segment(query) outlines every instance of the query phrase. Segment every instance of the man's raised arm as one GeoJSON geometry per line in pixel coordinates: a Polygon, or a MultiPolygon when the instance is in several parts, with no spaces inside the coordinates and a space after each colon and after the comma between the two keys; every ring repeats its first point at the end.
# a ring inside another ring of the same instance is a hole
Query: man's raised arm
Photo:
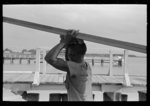
{"type": "Polygon", "coordinates": [[[50,64],[54,67],[60,70],[65,71],[67,72],[68,70],[67,62],[60,58],[57,58],[58,55],[62,49],[63,47],[64,49],[65,43],[63,42],[61,42],[54,47],[46,54],[45,58],[46,62],[50,64]]]}

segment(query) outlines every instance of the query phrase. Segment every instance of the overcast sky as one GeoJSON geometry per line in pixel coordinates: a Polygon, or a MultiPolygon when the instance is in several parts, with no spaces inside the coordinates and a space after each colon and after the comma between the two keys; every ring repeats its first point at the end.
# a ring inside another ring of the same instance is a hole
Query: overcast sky
{"type": "MultiPolygon", "coordinates": [[[[19,19],[37,23],[65,29],[79,29],[80,32],[99,36],[124,41],[140,44],[145,45],[147,44],[147,5],[130,5],[132,4],[124,5],[126,4],[118,5],[99,5],[101,4],[93,5],[68,5],[62,4],[64,5],[3,5],[3,16],[19,19]]],[[[54,34],[37,30],[31,29],[10,24],[6,23],[3,23],[3,48],[9,48],[15,51],[20,51],[25,48],[26,49],[34,49],[40,47],[47,47],[51,48],[59,42],[59,36],[54,34]]],[[[106,51],[109,49],[113,49],[117,51],[124,50],[113,47],[86,41],[88,48],[88,52],[95,52],[97,53],[102,51],[106,51]]],[[[136,51],[132,53],[137,53],[136,51]]]]}

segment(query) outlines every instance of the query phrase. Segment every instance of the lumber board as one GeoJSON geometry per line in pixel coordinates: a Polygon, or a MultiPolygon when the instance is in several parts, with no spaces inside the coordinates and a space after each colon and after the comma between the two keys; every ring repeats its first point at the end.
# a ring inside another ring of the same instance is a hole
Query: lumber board
{"type": "MultiPolygon", "coordinates": [[[[108,38],[97,36],[89,34],[87,34],[79,32],[79,35],[78,33],[77,38],[92,42],[93,42],[106,45],[120,48],[134,51],[144,53],[146,53],[146,47],[145,45],[137,44],[129,42],[122,41],[108,38]]],[[[6,22],[7,23],[21,26],[34,29],[42,31],[44,31],[56,34],[66,35],[66,34],[68,30],[54,27],[45,25],[43,25],[31,22],[21,20],[7,17],[3,17],[3,22],[6,22]]]]}

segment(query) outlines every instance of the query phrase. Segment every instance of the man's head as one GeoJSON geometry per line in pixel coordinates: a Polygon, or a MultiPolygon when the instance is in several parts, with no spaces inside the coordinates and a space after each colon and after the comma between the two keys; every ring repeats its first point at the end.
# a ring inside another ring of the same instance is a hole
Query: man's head
{"type": "Polygon", "coordinates": [[[66,52],[65,57],[67,61],[71,61],[78,62],[82,61],[83,58],[85,54],[87,49],[86,45],[83,41],[83,40],[75,38],[73,38],[69,43],[66,48],[66,52]]]}

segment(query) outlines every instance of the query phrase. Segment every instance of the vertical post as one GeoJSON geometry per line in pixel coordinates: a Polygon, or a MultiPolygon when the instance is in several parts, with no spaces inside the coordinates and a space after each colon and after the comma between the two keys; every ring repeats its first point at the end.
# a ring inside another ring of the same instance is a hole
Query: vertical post
{"type": "Polygon", "coordinates": [[[41,49],[37,48],[36,53],[36,71],[39,72],[40,72],[40,50],[41,49]]]}
{"type": "Polygon", "coordinates": [[[30,64],[30,60],[31,59],[27,58],[27,64],[30,64]]]}
{"type": "Polygon", "coordinates": [[[15,63],[14,62],[13,56],[11,59],[11,64],[15,63]]]}
{"type": "Polygon", "coordinates": [[[103,92],[99,91],[95,91],[94,94],[94,101],[103,101],[103,92]]]}
{"type": "Polygon", "coordinates": [[[19,58],[19,62],[21,65],[22,59],[22,58],[19,58]]]}
{"type": "Polygon", "coordinates": [[[94,59],[92,57],[92,66],[94,66],[94,59]]]}
{"type": "Polygon", "coordinates": [[[39,101],[49,101],[49,92],[45,91],[40,91],[39,96],[39,101]]]}
{"type": "Polygon", "coordinates": [[[46,74],[46,60],[45,62],[46,51],[47,50],[43,49],[43,74],[46,74]]]}
{"type": "Polygon", "coordinates": [[[13,64],[13,55],[11,53],[10,58],[10,63],[13,64]]]}
{"type": "Polygon", "coordinates": [[[123,70],[124,74],[127,73],[127,68],[126,70],[127,66],[127,56],[128,58],[127,50],[124,50],[124,59],[123,70]]]}
{"type": "Polygon", "coordinates": [[[124,75],[124,79],[125,83],[124,81],[125,86],[131,86],[131,85],[128,73],[127,69],[127,65],[128,51],[126,50],[124,50],[124,63],[123,67],[124,75]]]}
{"type": "Polygon", "coordinates": [[[114,99],[112,100],[117,101],[121,101],[121,93],[115,92],[114,93],[114,99]]]}
{"type": "Polygon", "coordinates": [[[110,56],[110,60],[109,71],[109,76],[112,76],[113,74],[112,70],[113,60],[113,55],[111,49],[109,52],[110,56]]]}
{"type": "Polygon", "coordinates": [[[38,85],[39,85],[40,77],[39,73],[40,75],[40,49],[38,47],[36,50],[36,68],[34,78],[33,84],[38,85]]]}

